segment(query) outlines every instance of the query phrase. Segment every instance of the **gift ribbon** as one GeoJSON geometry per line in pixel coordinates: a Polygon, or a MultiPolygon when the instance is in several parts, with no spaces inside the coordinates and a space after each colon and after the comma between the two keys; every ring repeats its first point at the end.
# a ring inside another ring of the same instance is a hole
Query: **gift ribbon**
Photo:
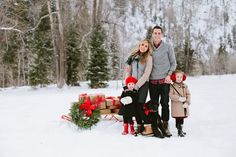
{"type": "Polygon", "coordinates": [[[89,97],[87,93],[82,93],[84,94],[80,94],[79,97],[81,97],[85,100],[83,101],[87,100],[87,97],[89,100],[89,97]]]}
{"type": "Polygon", "coordinates": [[[97,107],[100,107],[102,101],[103,103],[105,100],[103,97],[98,95],[96,99],[95,103],[97,107]]]}
{"type": "Polygon", "coordinates": [[[115,101],[115,97],[109,96],[110,97],[106,97],[106,99],[111,100],[112,100],[112,104],[115,105],[116,99],[115,101]]]}
{"type": "Polygon", "coordinates": [[[95,105],[91,105],[90,99],[87,99],[87,101],[86,99],[84,103],[80,105],[79,109],[81,110],[85,110],[86,111],[86,115],[90,117],[92,115],[92,111],[95,110],[96,106],[95,105]]]}

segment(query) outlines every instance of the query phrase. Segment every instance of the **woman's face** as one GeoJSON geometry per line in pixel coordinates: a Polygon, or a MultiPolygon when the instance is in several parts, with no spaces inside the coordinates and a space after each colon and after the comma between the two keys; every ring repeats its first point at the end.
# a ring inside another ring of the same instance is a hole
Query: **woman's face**
{"type": "Polygon", "coordinates": [[[141,42],[139,46],[139,49],[141,53],[147,52],[148,50],[149,45],[147,41],[143,41],[145,42],[141,42]]]}

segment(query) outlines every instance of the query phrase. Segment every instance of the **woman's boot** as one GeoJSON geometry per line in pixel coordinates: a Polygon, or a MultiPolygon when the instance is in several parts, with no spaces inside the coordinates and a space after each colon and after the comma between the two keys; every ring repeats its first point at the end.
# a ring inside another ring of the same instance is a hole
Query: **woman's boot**
{"type": "Polygon", "coordinates": [[[151,124],[145,124],[144,127],[144,132],[143,130],[142,135],[147,136],[153,136],[153,132],[152,129],[151,124]]]}

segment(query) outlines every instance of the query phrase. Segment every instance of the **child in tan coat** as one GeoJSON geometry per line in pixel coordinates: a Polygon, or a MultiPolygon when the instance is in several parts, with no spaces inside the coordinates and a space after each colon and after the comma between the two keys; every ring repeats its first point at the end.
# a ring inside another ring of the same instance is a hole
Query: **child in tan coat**
{"type": "Polygon", "coordinates": [[[170,87],[169,98],[170,96],[171,102],[171,114],[174,119],[175,117],[176,123],[176,127],[178,131],[178,136],[183,137],[187,134],[184,132],[183,131],[184,118],[187,118],[189,115],[190,96],[190,92],[187,85],[184,83],[182,82],[186,80],[186,76],[183,71],[177,70],[173,72],[173,73],[171,76],[171,81],[172,79],[173,83],[170,87]]]}

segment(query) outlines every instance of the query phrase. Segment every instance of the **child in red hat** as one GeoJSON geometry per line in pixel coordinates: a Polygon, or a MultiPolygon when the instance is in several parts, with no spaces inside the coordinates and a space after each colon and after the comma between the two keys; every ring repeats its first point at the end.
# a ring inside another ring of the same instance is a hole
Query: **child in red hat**
{"type": "Polygon", "coordinates": [[[169,96],[171,100],[171,114],[174,119],[175,117],[176,123],[176,127],[178,131],[178,136],[183,137],[187,134],[184,132],[183,131],[184,118],[187,118],[189,115],[190,96],[190,92],[187,85],[184,83],[182,82],[186,80],[186,76],[183,72],[179,70],[175,70],[172,74],[171,77],[171,81],[172,79],[173,83],[170,87],[170,89],[169,96]]]}
{"type": "Polygon", "coordinates": [[[134,125],[134,123],[132,119],[135,114],[135,105],[137,104],[138,98],[138,91],[135,89],[134,89],[136,82],[137,84],[137,80],[135,77],[129,76],[131,77],[127,77],[126,81],[125,79],[126,87],[125,85],[124,90],[122,93],[120,101],[121,103],[121,108],[118,114],[123,116],[124,125],[123,123],[124,129],[121,135],[126,135],[129,133],[128,128],[129,125],[130,127],[130,132],[133,136],[135,134],[134,125]]]}

